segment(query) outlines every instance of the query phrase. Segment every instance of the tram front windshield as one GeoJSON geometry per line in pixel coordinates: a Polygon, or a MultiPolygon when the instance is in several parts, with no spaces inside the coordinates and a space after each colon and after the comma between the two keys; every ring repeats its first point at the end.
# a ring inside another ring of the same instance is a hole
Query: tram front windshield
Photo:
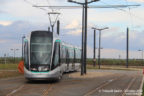
{"type": "Polygon", "coordinates": [[[37,68],[40,66],[49,66],[51,61],[52,47],[52,36],[51,32],[35,32],[31,34],[31,46],[30,44],[31,48],[29,49],[31,49],[30,53],[30,57],[31,67],[36,67],[34,68],[38,67],[37,68]]]}

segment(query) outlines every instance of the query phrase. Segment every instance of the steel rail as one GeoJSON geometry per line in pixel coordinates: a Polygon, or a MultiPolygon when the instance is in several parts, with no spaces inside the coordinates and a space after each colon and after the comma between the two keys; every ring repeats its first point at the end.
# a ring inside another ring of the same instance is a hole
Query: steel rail
{"type": "Polygon", "coordinates": [[[105,87],[113,82],[114,82],[122,78],[123,77],[125,76],[123,75],[124,76],[119,76],[119,77],[112,79],[109,80],[104,82],[104,83],[99,85],[99,86],[94,89],[89,91],[89,92],[84,95],[85,96],[90,96],[97,91],[105,87]]]}

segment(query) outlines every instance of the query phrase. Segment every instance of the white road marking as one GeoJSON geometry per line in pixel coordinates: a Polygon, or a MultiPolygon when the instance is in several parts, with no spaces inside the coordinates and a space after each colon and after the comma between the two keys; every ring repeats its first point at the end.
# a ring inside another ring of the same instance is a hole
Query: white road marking
{"type": "Polygon", "coordinates": [[[110,79],[112,80],[108,80],[108,82],[111,82],[115,79],[110,79]]]}
{"type": "Polygon", "coordinates": [[[20,78],[19,79],[25,76],[18,76],[16,77],[12,77],[4,78],[0,79],[1,80],[7,80],[16,79],[20,78]]]}
{"type": "MultiPolygon", "coordinates": [[[[144,75],[142,78],[142,80],[139,90],[143,90],[144,79],[144,75]]],[[[140,94],[139,96],[141,96],[140,94]]]]}
{"type": "Polygon", "coordinates": [[[22,89],[24,86],[23,84],[22,86],[21,86],[17,89],[14,90],[5,96],[10,96],[15,93],[22,89]]]}

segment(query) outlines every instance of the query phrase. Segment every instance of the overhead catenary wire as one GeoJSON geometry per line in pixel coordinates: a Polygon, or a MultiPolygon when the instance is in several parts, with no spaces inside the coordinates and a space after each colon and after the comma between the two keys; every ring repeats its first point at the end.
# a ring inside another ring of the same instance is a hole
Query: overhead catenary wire
{"type": "MultiPolygon", "coordinates": [[[[56,12],[57,11],[52,8],[51,9],[50,7],[51,11],[52,12],[48,11],[48,8],[46,9],[42,7],[36,7],[37,5],[38,4],[34,4],[26,0],[23,0],[26,2],[31,5],[33,6],[31,7],[34,7],[40,9],[44,11],[46,11],[46,12],[48,15],[49,21],[52,28],[52,33],[53,31],[53,29],[56,22],[59,18],[58,15],[59,17],[60,13],[56,12]],[[52,22],[50,14],[51,15],[55,15],[58,14],[56,17],[54,22],[52,22]],[[53,23],[53,24],[52,25],[52,23],[53,23]]],[[[46,0],[48,4],[50,4],[48,0],[46,0]]]]}
{"type": "MultiPolygon", "coordinates": [[[[140,20],[138,21],[143,23],[144,19],[136,15],[131,12],[131,7],[128,8],[130,8],[130,12],[127,12],[126,10],[118,8],[113,8],[115,9],[126,13],[131,15],[131,17],[134,17],[138,20],[140,20]]],[[[102,3],[107,5],[111,5],[110,4],[100,1],[102,3]]],[[[140,4],[135,4],[138,5],[140,4]]],[[[127,5],[128,5],[128,4],[127,3],[127,5]]],[[[136,5],[136,7],[137,7],[137,6],[136,5]]]]}
{"type": "MultiPolygon", "coordinates": [[[[118,8],[113,8],[124,12],[126,12],[126,10],[118,8]]],[[[111,5],[102,1],[99,1],[102,3],[106,5],[111,5]]]]}
{"type": "MultiPolygon", "coordinates": [[[[129,6],[133,7],[133,6],[137,7],[141,5],[137,4],[135,5],[108,5],[110,6],[104,5],[99,5],[101,6],[95,5],[97,6],[93,5],[87,7],[92,9],[93,8],[120,8],[118,9],[124,11],[126,10],[120,9],[121,8],[125,8],[129,6]]],[[[55,10],[66,9],[80,9],[83,7],[81,6],[51,6],[47,5],[49,6],[45,5],[41,5],[43,6],[34,6],[32,7],[45,8],[49,8],[54,10],[55,8],[55,10]]]]}
{"type": "MultiPolygon", "coordinates": [[[[46,0],[49,6],[51,6],[51,2],[50,4],[49,0],[46,0]]],[[[53,8],[49,8],[53,11],[54,11],[53,8]]]]}
{"type": "MultiPolygon", "coordinates": [[[[131,12],[131,8],[129,6],[128,8],[130,20],[130,24],[133,29],[134,27],[133,22],[133,18],[131,12]]],[[[126,0],[125,1],[128,6],[128,1],[126,0]]]]}
{"type": "MultiPolygon", "coordinates": [[[[41,9],[41,10],[46,11],[48,12],[48,10],[47,9],[45,9],[45,7],[50,8],[51,10],[54,11],[55,8],[56,10],[60,10],[60,9],[77,9],[77,8],[83,8],[81,6],[51,6],[51,4],[50,3],[49,0],[46,0],[49,6],[37,6],[37,5],[30,2],[28,0],[23,0],[28,3],[31,4],[34,7],[41,9]]],[[[130,8],[130,7],[134,7],[134,6],[137,7],[137,6],[140,6],[139,4],[136,4],[136,5],[128,5],[128,4],[127,5],[111,5],[101,1],[103,3],[110,6],[88,6],[88,8],[114,8],[114,9],[118,9],[118,10],[124,11],[124,12],[128,12],[125,10],[124,9],[120,9],[121,8],[129,7],[130,8]],[[129,7],[129,6],[131,6],[129,7]],[[119,8],[119,7],[121,7],[119,8]]],[[[136,17],[136,16],[135,16],[136,17]]]]}
{"type": "MultiPolygon", "coordinates": [[[[105,5],[99,5],[101,6],[97,5],[93,5],[87,7],[89,8],[125,8],[129,6],[132,6],[130,7],[135,6],[141,6],[137,4],[138,5],[107,5],[109,6],[105,5]]],[[[83,7],[81,6],[50,6],[44,5],[42,6],[32,6],[35,7],[44,7],[45,8],[46,7],[56,9],[81,9],[83,7]]],[[[124,9],[124,11],[125,11],[125,10],[124,9]]]]}
{"type": "MultiPolygon", "coordinates": [[[[60,9],[57,9],[57,10],[51,7],[50,8],[52,12],[59,10],[60,12],[60,9]]],[[[51,4],[49,0],[46,0],[49,6],[51,6],[51,4]]]]}
{"type": "MultiPolygon", "coordinates": [[[[103,6],[105,5],[101,6],[89,6],[89,8],[112,8],[122,11],[131,15],[131,17],[135,17],[137,19],[141,22],[143,23],[144,19],[138,16],[136,16],[136,15],[131,13],[131,12],[129,13],[125,10],[120,8],[126,8],[124,7],[131,6],[129,8],[135,7],[127,4],[128,5],[111,5],[106,3],[102,1],[99,1],[102,3],[106,5],[110,5],[108,6],[103,6]]],[[[49,12],[48,9],[44,8],[47,7],[51,9],[51,10],[54,9],[52,10],[57,9],[57,10],[64,9],[74,9],[81,8],[81,6],[50,6],[50,4],[49,0],[46,1],[49,3],[49,6],[38,6],[35,4],[34,4],[27,0],[24,0],[25,2],[33,6],[34,7],[35,7],[44,11],[49,12]]],[[[141,5],[137,4],[134,6],[137,7],[141,5]]]]}
{"type": "MultiPolygon", "coordinates": [[[[38,5],[34,4],[31,2],[27,0],[24,0],[24,1],[32,6],[36,6],[38,5]]],[[[39,9],[40,9],[44,11],[47,11],[48,13],[48,10],[44,8],[43,8],[38,7],[40,8],[36,7],[34,7],[39,9]]]]}
{"type": "MultiPolygon", "coordinates": [[[[129,14],[131,19],[131,23],[132,25],[130,26],[134,27],[133,18],[134,17],[143,23],[144,19],[144,18],[142,18],[136,15],[131,12],[131,8],[129,6],[129,14]]],[[[127,4],[129,3],[127,2],[129,1],[125,0],[127,4]]]]}
{"type": "Polygon", "coordinates": [[[51,5],[49,1],[50,0],[46,0],[49,5],[51,5]]]}

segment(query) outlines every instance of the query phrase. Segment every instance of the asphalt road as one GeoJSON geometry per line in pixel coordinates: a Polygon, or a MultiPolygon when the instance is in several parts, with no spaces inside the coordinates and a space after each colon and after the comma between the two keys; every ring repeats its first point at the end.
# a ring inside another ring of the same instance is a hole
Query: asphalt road
{"type": "Polygon", "coordinates": [[[89,70],[89,72],[93,72],[97,75],[98,74],[113,73],[110,75],[95,76],[94,78],[81,78],[75,77],[77,78],[71,77],[70,78],[70,74],[75,74],[73,73],[65,74],[62,80],[58,82],[56,81],[39,81],[29,82],[23,77],[12,78],[6,79],[1,79],[0,82],[0,96],[136,96],[140,95],[141,91],[140,89],[143,77],[142,72],[140,71],[127,71],[117,70],[119,71],[113,70],[89,70]]]}

